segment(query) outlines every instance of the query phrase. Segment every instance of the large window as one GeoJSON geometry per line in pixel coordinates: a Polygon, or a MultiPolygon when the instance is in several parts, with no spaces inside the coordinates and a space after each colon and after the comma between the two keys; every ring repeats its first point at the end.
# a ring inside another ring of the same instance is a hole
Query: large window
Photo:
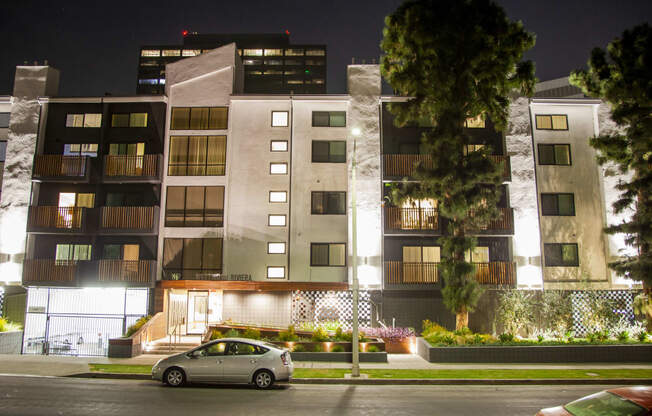
{"type": "Polygon", "coordinates": [[[220,238],[193,239],[167,238],[164,241],[163,260],[164,278],[168,280],[195,280],[210,279],[212,275],[222,273],[222,244],[223,240],[220,238]]]}
{"type": "Polygon", "coordinates": [[[171,130],[222,130],[228,128],[228,107],[174,107],[172,111],[171,130]]]}
{"type": "Polygon", "coordinates": [[[84,114],[67,114],[66,121],[66,127],[85,128],[97,128],[101,127],[102,115],[101,113],[86,113],[84,114]]]}
{"type": "Polygon", "coordinates": [[[312,127],[346,127],[346,112],[342,111],[338,111],[324,112],[312,111],[312,127]]]}
{"type": "Polygon", "coordinates": [[[211,186],[207,187],[199,186],[168,186],[167,191],[165,221],[165,226],[170,227],[223,227],[224,200],[224,187],[220,186],[211,186]]]}
{"type": "Polygon", "coordinates": [[[346,163],[346,141],[312,141],[312,162],[319,163],[346,163]]]}
{"type": "Polygon", "coordinates": [[[316,215],[346,215],[346,192],[328,192],[316,191],[312,192],[311,201],[311,214],[316,215]]]}
{"type": "Polygon", "coordinates": [[[98,143],[83,143],[81,144],[64,144],[64,149],[63,156],[80,156],[97,157],[98,149],[98,143]]]}
{"type": "Polygon", "coordinates": [[[559,266],[564,267],[579,267],[578,246],[576,243],[545,243],[544,247],[545,267],[552,267],[559,266]]]}
{"type": "Polygon", "coordinates": [[[171,136],[170,141],[169,158],[168,175],[173,176],[223,176],[225,173],[226,151],[226,136],[171,136]]]}
{"type": "Polygon", "coordinates": [[[567,115],[536,115],[536,130],[568,130],[568,124],[567,115]]]}
{"type": "Polygon", "coordinates": [[[311,243],[311,266],[346,266],[346,243],[311,243]]]}
{"type": "Polygon", "coordinates": [[[55,257],[56,261],[84,261],[91,260],[91,244],[56,244],[56,250],[55,257]]]}
{"type": "Polygon", "coordinates": [[[126,113],[122,114],[112,114],[111,125],[113,127],[147,127],[148,113],[126,113]]]}
{"type": "Polygon", "coordinates": [[[570,144],[538,144],[539,161],[539,165],[571,165],[570,144]]]}
{"type": "Polygon", "coordinates": [[[471,251],[466,250],[465,255],[465,261],[473,263],[490,263],[489,247],[476,247],[471,251]]]}
{"type": "Polygon", "coordinates": [[[574,194],[570,193],[542,193],[541,197],[542,215],[547,216],[575,216],[574,194]]]}

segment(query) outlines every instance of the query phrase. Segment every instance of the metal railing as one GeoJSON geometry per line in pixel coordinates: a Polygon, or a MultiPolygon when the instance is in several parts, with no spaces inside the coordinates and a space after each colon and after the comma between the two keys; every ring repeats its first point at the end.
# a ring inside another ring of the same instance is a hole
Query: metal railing
{"type": "Polygon", "coordinates": [[[156,177],[158,174],[158,167],[159,155],[153,154],[138,156],[116,155],[109,155],[105,156],[104,175],[108,177],[156,177]]]}
{"type": "MultiPolygon", "coordinates": [[[[439,282],[439,274],[438,269],[439,263],[431,262],[416,262],[384,261],[384,270],[386,284],[434,284],[439,282]]],[[[481,284],[514,286],[516,281],[514,262],[490,262],[488,263],[473,263],[476,267],[475,278],[481,284]]]]}
{"type": "Polygon", "coordinates": [[[156,206],[147,206],[141,207],[129,206],[127,207],[102,207],[100,217],[100,228],[105,229],[123,229],[148,230],[154,226],[156,206]]]}
{"type": "Polygon", "coordinates": [[[82,229],[84,212],[86,208],[78,207],[37,206],[30,206],[28,214],[28,227],[33,228],[45,228],[68,229],[82,229]]]}
{"type": "Polygon", "coordinates": [[[439,221],[438,210],[435,208],[406,208],[387,206],[385,208],[385,228],[393,230],[439,230],[439,221]]]}
{"type": "Polygon", "coordinates": [[[41,259],[26,259],[23,263],[23,282],[72,282],[76,280],[77,261],[67,260],[41,259]]]}
{"type": "Polygon", "coordinates": [[[88,157],[86,156],[43,155],[37,155],[34,163],[33,176],[38,177],[78,177],[86,175],[88,157]]]}
{"type": "Polygon", "coordinates": [[[150,283],[155,269],[156,260],[137,260],[133,261],[125,260],[116,260],[104,259],[98,261],[98,280],[101,281],[141,283],[150,283]]]}

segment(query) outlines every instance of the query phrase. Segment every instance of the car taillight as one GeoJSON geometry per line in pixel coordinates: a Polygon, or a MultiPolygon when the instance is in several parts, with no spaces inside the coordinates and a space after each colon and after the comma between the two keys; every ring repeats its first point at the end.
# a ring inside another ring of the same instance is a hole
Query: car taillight
{"type": "Polygon", "coordinates": [[[280,357],[284,365],[289,365],[289,360],[288,353],[286,352],[284,352],[280,357]]]}

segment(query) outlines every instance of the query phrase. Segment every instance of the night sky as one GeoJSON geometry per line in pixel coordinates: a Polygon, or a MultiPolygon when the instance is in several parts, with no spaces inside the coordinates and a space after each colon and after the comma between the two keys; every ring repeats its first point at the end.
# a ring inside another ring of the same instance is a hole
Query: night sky
{"type": "MultiPolygon", "coordinates": [[[[49,64],[61,70],[60,96],[97,96],[107,92],[117,95],[135,95],[138,54],[140,44],[181,44],[183,29],[203,33],[281,33],[289,29],[292,43],[307,43],[326,44],[328,49],[328,93],[341,93],[345,91],[345,67],[354,56],[359,64],[363,58],[369,63],[380,55],[379,43],[382,37],[383,19],[400,4],[401,0],[360,0],[278,1],[269,0],[155,1],[138,0],[105,2],[48,0],[40,2],[8,0],[0,7],[0,27],[3,43],[0,53],[0,95],[11,93],[15,66],[28,62],[48,60],[49,64]]],[[[545,80],[565,76],[573,69],[584,66],[593,47],[603,47],[625,29],[652,19],[652,0],[498,0],[510,18],[523,21],[526,29],[537,34],[537,44],[525,57],[535,61],[539,80],[545,80]]]]}

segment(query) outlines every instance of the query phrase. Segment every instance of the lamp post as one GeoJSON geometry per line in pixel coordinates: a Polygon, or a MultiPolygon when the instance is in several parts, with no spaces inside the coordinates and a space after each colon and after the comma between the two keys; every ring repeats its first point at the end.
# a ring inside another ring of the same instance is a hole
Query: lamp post
{"type": "Polygon", "coordinates": [[[360,377],[359,358],[359,339],[358,316],[359,290],[359,285],[357,271],[357,223],[356,190],[356,144],[357,138],[361,133],[360,128],[352,128],[352,134],[354,138],[353,145],[351,201],[352,207],[352,370],[351,377],[360,377]]]}

